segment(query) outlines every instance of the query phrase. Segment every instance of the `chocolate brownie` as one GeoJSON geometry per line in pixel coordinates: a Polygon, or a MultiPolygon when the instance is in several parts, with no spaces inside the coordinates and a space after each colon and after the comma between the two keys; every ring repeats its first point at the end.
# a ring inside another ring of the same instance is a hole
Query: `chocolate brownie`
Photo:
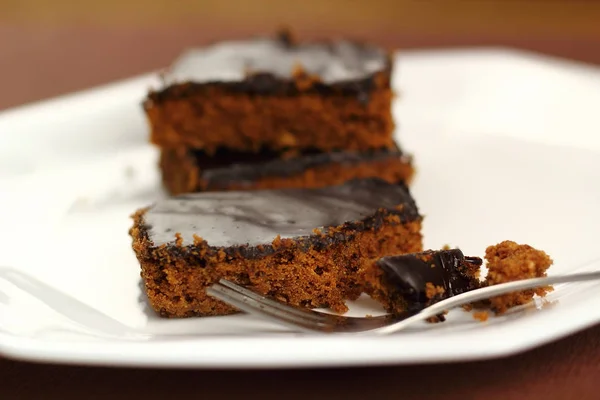
{"type": "Polygon", "coordinates": [[[203,151],[180,148],[161,150],[160,164],[164,186],[172,195],[200,191],[273,189],[278,188],[315,188],[340,184],[352,179],[378,177],[392,183],[403,181],[409,184],[414,173],[411,158],[397,149],[383,149],[359,152],[343,151],[327,153],[315,151],[304,151],[300,153],[280,153],[266,150],[256,153],[242,153],[221,149],[211,156],[203,151]]]}
{"type": "Polygon", "coordinates": [[[429,250],[418,253],[384,257],[371,263],[366,270],[364,277],[364,282],[365,291],[374,299],[381,303],[388,312],[394,314],[399,314],[409,311],[415,311],[441,300],[479,287],[479,269],[482,264],[481,258],[475,257],[465,257],[460,249],[450,249],[437,251],[429,250]]]}
{"type": "Polygon", "coordinates": [[[163,148],[188,147],[211,154],[223,148],[240,152],[256,152],[264,148],[277,151],[293,149],[316,149],[323,152],[346,150],[363,150],[394,147],[392,135],[394,124],[391,112],[393,92],[390,86],[393,59],[388,52],[378,47],[350,40],[303,42],[295,42],[287,33],[275,38],[252,38],[245,40],[222,42],[187,52],[165,72],[163,87],[149,93],[143,105],[151,128],[151,141],[163,148]]]}
{"type": "Polygon", "coordinates": [[[163,200],[133,214],[134,224],[130,231],[134,251],[141,265],[141,274],[151,306],[162,316],[175,317],[221,315],[236,312],[234,308],[206,295],[205,288],[222,277],[293,305],[311,308],[328,307],[339,312],[347,310],[344,300],[357,298],[363,290],[361,278],[366,267],[382,256],[421,251],[421,217],[408,189],[404,184],[392,184],[379,179],[355,179],[339,185],[315,189],[289,189],[209,192],[186,194],[163,200]]]}

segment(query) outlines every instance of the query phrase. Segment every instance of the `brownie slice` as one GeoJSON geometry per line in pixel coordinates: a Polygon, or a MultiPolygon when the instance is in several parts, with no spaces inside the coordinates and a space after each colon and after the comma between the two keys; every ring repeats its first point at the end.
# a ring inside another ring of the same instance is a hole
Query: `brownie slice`
{"type": "Polygon", "coordinates": [[[242,153],[221,148],[212,156],[201,150],[190,150],[186,148],[177,149],[162,149],[160,160],[163,184],[172,195],[201,191],[274,189],[279,188],[315,188],[340,184],[352,179],[377,177],[392,183],[402,182],[410,183],[413,173],[412,158],[398,149],[382,149],[359,152],[343,151],[327,153],[315,151],[304,151],[300,153],[279,153],[264,149],[257,153],[242,153]]]}
{"type": "Polygon", "coordinates": [[[205,288],[222,277],[293,305],[311,308],[328,307],[339,312],[347,311],[345,300],[357,298],[362,291],[362,277],[365,268],[382,256],[421,251],[421,217],[408,189],[404,184],[391,184],[379,179],[362,179],[347,182],[341,185],[315,189],[292,189],[210,192],[187,194],[161,201],[133,214],[134,224],[130,230],[134,251],[141,265],[141,274],[151,306],[162,316],[175,317],[223,315],[235,312],[234,308],[206,295],[205,288]]]}
{"type": "Polygon", "coordinates": [[[372,263],[366,270],[364,278],[365,284],[365,291],[374,299],[381,303],[388,313],[399,314],[408,311],[416,311],[436,302],[444,299],[479,287],[479,269],[482,264],[481,258],[475,257],[465,257],[459,249],[436,251],[430,250],[418,253],[384,257],[372,263]]]}
{"type": "Polygon", "coordinates": [[[151,141],[161,147],[169,148],[186,147],[201,150],[211,154],[223,148],[241,152],[256,152],[265,147],[276,151],[294,149],[315,149],[325,152],[343,150],[362,150],[394,147],[392,135],[394,127],[391,111],[393,92],[390,86],[393,59],[388,52],[375,46],[348,40],[295,43],[287,33],[275,38],[260,38],[216,43],[210,46],[192,50],[182,56],[164,75],[164,86],[149,93],[143,105],[151,128],[151,141]]]}

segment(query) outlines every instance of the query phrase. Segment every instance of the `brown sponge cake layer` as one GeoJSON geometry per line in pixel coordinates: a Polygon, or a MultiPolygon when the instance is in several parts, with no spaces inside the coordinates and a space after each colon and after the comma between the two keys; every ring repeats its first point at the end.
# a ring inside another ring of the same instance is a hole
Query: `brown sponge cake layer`
{"type": "MultiPolygon", "coordinates": [[[[151,94],[150,101],[145,103],[145,110],[151,126],[151,142],[163,147],[176,147],[185,146],[215,152],[218,148],[225,147],[240,151],[252,152],[264,147],[276,150],[316,148],[322,151],[344,150],[361,150],[393,146],[392,133],[395,125],[391,113],[392,91],[384,87],[375,88],[368,95],[369,101],[365,104],[355,96],[340,94],[324,95],[316,93],[300,93],[288,96],[265,95],[261,96],[231,93],[217,86],[206,85],[195,89],[194,94],[181,98],[174,97],[157,103],[151,94]]],[[[176,89],[171,92],[190,90],[185,84],[176,89]]]]}

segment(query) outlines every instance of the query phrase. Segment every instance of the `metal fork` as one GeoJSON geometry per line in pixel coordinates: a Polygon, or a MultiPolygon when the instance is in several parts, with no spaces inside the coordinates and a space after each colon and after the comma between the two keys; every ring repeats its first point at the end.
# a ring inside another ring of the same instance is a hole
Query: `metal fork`
{"type": "Polygon", "coordinates": [[[207,288],[207,294],[233,306],[240,310],[289,327],[297,331],[328,333],[362,333],[388,334],[397,332],[413,324],[441,314],[448,310],[500,295],[522,290],[531,289],[561,283],[589,281],[600,279],[600,271],[580,273],[522,280],[505,283],[478,289],[448,298],[423,309],[406,313],[401,315],[385,315],[373,317],[349,317],[325,313],[287,305],[254,292],[227,280],[223,279],[207,288]]]}

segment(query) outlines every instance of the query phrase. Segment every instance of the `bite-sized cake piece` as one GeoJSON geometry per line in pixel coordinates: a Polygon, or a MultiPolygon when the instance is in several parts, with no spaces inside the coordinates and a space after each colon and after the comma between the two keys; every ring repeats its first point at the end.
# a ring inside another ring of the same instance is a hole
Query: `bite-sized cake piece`
{"type": "Polygon", "coordinates": [[[482,264],[481,258],[475,257],[465,257],[461,250],[457,249],[436,251],[432,250],[411,254],[388,256],[375,261],[366,270],[364,278],[366,293],[383,305],[387,312],[395,314],[422,309],[433,303],[444,299],[479,287],[479,269],[482,264]]]}
{"type": "Polygon", "coordinates": [[[358,298],[362,290],[361,278],[366,267],[381,256],[421,251],[421,216],[405,184],[391,184],[379,179],[362,179],[349,181],[341,185],[315,189],[290,189],[210,192],[186,194],[163,200],[134,214],[134,226],[130,229],[135,253],[141,265],[141,273],[151,306],[163,316],[178,317],[228,314],[235,312],[234,308],[206,295],[205,288],[222,277],[291,304],[310,308],[327,307],[339,312],[346,311],[345,300],[358,298]]]}
{"type": "Polygon", "coordinates": [[[243,153],[227,150],[219,150],[212,156],[203,151],[180,148],[178,149],[162,149],[160,163],[164,185],[172,195],[201,191],[274,189],[279,188],[315,188],[340,184],[352,179],[378,177],[391,183],[402,182],[410,183],[413,173],[413,168],[410,156],[403,153],[398,149],[383,149],[359,152],[345,151],[326,153],[312,151],[280,153],[266,150],[256,153],[243,153]]]}
{"type": "Polygon", "coordinates": [[[151,141],[161,147],[190,147],[211,154],[223,148],[241,152],[256,152],[264,148],[276,151],[294,149],[314,149],[325,152],[343,150],[362,150],[394,147],[392,135],[394,127],[391,111],[393,92],[390,86],[392,66],[392,60],[388,52],[375,46],[347,40],[296,43],[287,33],[275,38],[253,38],[245,40],[221,42],[202,48],[191,50],[178,59],[164,75],[164,86],[149,93],[143,105],[151,128],[151,141]]]}
{"type": "MultiPolygon", "coordinates": [[[[485,282],[486,285],[493,285],[518,280],[533,278],[546,277],[546,272],[553,262],[553,261],[544,251],[538,250],[526,244],[521,245],[511,241],[504,241],[496,245],[487,247],[485,254],[486,264],[488,271],[485,282]]],[[[501,314],[512,307],[528,303],[533,299],[534,295],[545,296],[553,287],[545,287],[515,292],[490,299],[489,305],[497,314],[501,314]]]]}
{"type": "MultiPolygon", "coordinates": [[[[364,282],[364,289],[371,297],[381,303],[388,312],[394,314],[419,310],[443,299],[482,287],[513,281],[546,276],[546,271],[552,265],[552,260],[545,252],[535,249],[528,245],[520,245],[511,241],[504,241],[496,245],[487,247],[485,256],[488,273],[484,281],[480,283],[479,276],[482,258],[465,256],[460,249],[429,250],[417,253],[383,257],[373,262],[365,269],[364,282]]],[[[491,309],[500,315],[512,307],[530,302],[534,295],[544,296],[553,288],[549,286],[541,288],[510,293],[471,305],[481,309],[491,309]]],[[[483,321],[487,320],[487,312],[478,310],[473,316],[483,321]]]]}

